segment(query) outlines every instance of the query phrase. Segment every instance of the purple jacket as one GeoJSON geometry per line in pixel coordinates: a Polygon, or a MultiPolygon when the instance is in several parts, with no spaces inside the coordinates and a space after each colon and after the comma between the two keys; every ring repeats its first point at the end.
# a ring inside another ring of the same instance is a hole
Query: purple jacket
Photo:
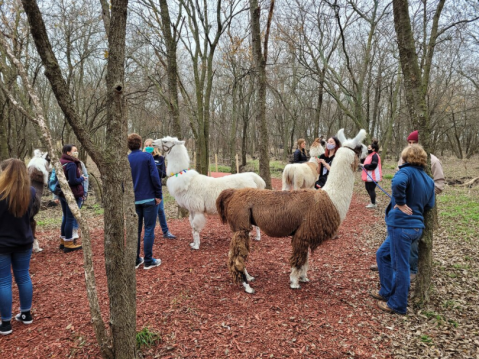
{"type": "MultiPolygon", "coordinates": [[[[83,183],[84,179],[81,175],[81,165],[80,160],[74,157],[64,154],[61,155],[60,162],[63,167],[64,172],[73,194],[76,199],[80,198],[84,196],[84,191],[82,183],[83,183]]],[[[63,192],[60,196],[64,196],[63,192]]]]}

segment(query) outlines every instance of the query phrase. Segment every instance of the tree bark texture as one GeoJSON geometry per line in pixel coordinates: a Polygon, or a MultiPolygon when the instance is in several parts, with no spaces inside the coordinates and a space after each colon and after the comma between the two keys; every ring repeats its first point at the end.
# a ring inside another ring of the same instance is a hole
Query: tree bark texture
{"type": "Polygon", "coordinates": [[[250,4],[251,28],[253,53],[257,84],[257,91],[258,95],[256,101],[256,121],[259,126],[260,139],[259,144],[259,173],[260,175],[266,183],[266,188],[271,189],[271,177],[269,165],[269,139],[266,120],[266,80],[266,61],[261,46],[260,12],[261,10],[257,0],[249,0],[250,4]]]}
{"type": "Polygon", "coordinates": [[[177,54],[177,42],[171,31],[171,21],[167,4],[167,0],[159,0],[162,23],[161,29],[166,43],[167,61],[168,91],[168,107],[173,129],[173,135],[181,139],[181,128],[179,116],[178,85],[177,54]]]}
{"type": "MultiPolygon", "coordinates": [[[[439,18],[446,0],[440,0],[436,9],[427,50],[423,58],[423,69],[419,66],[409,13],[409,5],[407,0],[393,0],[393,6],[394,22],[402,71],[407,105],[412,122],[420,135],[420,142],[428,154],[428,164],[425,171],[431,176],[430,153],[431,146],[430,137],[431,130],[430,121],[430,115],[426,98],[429,82],[429,75],[437,37],[439,18]]],[[[415,293],[416,301],[420,304],[426,303],[429,298],[429,292],[431,285],[432,263],[433,232],[435,219],[437,212],[436,207],[425,213],[425,228],[419,244],[419,273],[415,293]]]]}
{"type": "Polygon", "coordinates": [[[110,29],[108,36],[108,60],[106,80],[107,92],[107,107],[106,146],[107,150],[104,154],[105,167],[101,172],[105,205],[104,220],[105,263],[110,301],[110,323],[113,340],[113,350],[116,358],[133,358],[137,357],[136,346],[136,284],[135,263],[136,257],[137,235],[133,229],[137,228],[136,216],[133,204],[131,172],[128,160],[127,135],[127,126],[124,75],[126,27],[128,0],[113,0],[111,4],[110,29]],[[126,226],[128,230],[125,243],[125,216],[127,221],[126,226]]]}

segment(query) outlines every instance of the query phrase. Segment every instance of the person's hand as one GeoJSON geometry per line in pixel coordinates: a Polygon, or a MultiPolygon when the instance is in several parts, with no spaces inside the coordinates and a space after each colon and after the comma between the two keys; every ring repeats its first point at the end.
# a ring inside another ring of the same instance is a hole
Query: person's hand
{"type": "Polygon", "coordinates": [[[326,164],[325,160],[324,159],[320,159],[319,162],[324,165],[326,164]]]}
{"type": "Polygon", "coordinates": [[[413,213],[412,209],[411,208],[406,205],[408,204],[400,205],[397,204],[393,207],[396,208],[397,208],[405,214],[408,215],[412,215],[413,213]]]}
{"type": "Polygon", "coordinates": [[[53,200],[55,201],[54,202],[57,204],[59,204],[59,202],[60,202],[58,198],[53,200]]]}
{"type": "Polygon", "coordinates": [[[156,198],[155,199],[155,204],[158,205],[161,203],[162,199],[156,198]]]}

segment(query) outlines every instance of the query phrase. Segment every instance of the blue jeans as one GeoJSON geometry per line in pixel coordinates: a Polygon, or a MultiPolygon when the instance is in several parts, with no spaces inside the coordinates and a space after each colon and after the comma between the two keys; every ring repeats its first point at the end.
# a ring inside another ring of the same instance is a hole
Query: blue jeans
{"type": "MultiPolygon", "coordinates": [[[[74,229],[78,229],[79,227],[79,225],[76,219],[74,217],[73,228],[74,229]]],[[[83,204],[83,199],[81,198],[77,200],[78,205],[79,209],[81,209],[83,204]]]]}
{"type": "Polygon", "coordinates": [[[157,207],[155,200],[151,200],[153,201],[142,204],[135,204],[136,212],[138,216],[138,235],[137,258],[137,262],[140,257],[140,249],[142,226],[143,228],[143,221],[145,226],[144,237],[144,258],[145,264],[151,264],[153,260],[153,255],[152,250],[155,238],[154,231],[156,223],[156,217],[158,212],[157,207]]]}
{"type": "Polygon", "coordinates": [[[21,312],[25,312],[31,310],[33,289],[29,271],[30,260],[32,251],[30,248],[29,250],[22,252],[4,254],[0,254],[0,312],[2,321],[7,321],[11,320],[12,314],[12,278],[11,269],[13,269],[15,280],[19,291],[20,307],[21,312]]]}
{"type": "MultiPolygon", "coordinates": [[[[59,197],[59,198],[61,205],[63,214],[61,228],[61,236],[66,240],[72,240],[72,236],[73,226],[75,219],[68,205],[65,197],[59,197]]],[[[80,208],[81,204],[81,198],[77,199],[76,200],[77,204],[80,208]]]]}
{"type": "Polygon", "coordinates": [[[166,235],[168,232],[169,231],[166,220],[166,215],[164,209],[164,201],[162,200],[158,206],[158,217],[163,234],[166,235]]]}
{"type": "Polygon", "coordinates": [[[387,305],[397,313],[405,314],[407,310],[407,301],[410,283],[410,266],[409,262],[411,243],[418,240],[422,234],[422,229],[404,228],[392,227],[388,226],[388,236],[376,253],[376,258],[378,266],[381,287],[379,293],[383,297],[387,300],[387,305]]]}
{"type": "Polygon", "coordinates": [[[418,272],[418,262],[419,240],[420,239],[416,240],[411,243],[411,247],[409,260],[410,266],[410,273],[413,274],[417,274],[418,272]]]}

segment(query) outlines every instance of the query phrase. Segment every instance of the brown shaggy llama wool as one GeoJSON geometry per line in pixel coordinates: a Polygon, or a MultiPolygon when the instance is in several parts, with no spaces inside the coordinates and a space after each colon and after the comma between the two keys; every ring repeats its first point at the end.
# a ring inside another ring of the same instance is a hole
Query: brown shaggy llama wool
{"type": "Polygon", "coordinates": [[[307,263],[308,252],[309,248],[313,251],[325,240],[333,237],[341,223],[339,213],[327,193],[321,190],[306,189],[295,191],[274,191],[247,188],[238,190],[230,189],[222,191],[216,202],[218,212],[223,223],[229,223],[231,229],[234,233],[230,248],[228,268],[236,282],[244,281],[244,269],[249,250],[249,232],[252,225],[259,226],[268,236],[275,237],[293,236],[292,241],[293,252],[290,258],[290,265],[298,270],[307,263]],[[308,210],[297,210],[303,208],[308,210]]]}

